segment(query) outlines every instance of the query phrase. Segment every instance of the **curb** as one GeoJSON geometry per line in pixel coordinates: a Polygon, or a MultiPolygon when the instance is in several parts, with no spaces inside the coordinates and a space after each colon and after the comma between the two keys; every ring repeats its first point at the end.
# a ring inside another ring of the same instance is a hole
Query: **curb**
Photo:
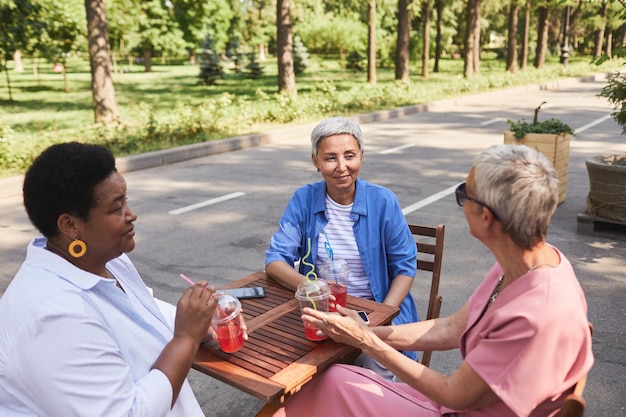
{"type": "MultiPolygon", "coordinates": [[[[131,156],[116,158],[117,170],[122,173],[175,163],[206,156],[239,150],[262,145],[280,142],[302,134],[302,130],[310,132],[318,122],[295,125],[280,129],[183,146],[131,156]]],[[[459,105],[473,99],[474,95],[467,95],[424,104],[419,104],[353,116],[352,118],[361,124],[376,122],[429,111],[435,108],[442,108],[459,105]]],[[[608,78],[611,73],[598,73],[586,76],[562,79],[541,84],[522,86],[481,93],[480,95],[494,95],[509,94],[513,92],[520,92],[550,90],[578,83],[601,81],[608,78]]],[[[22,191],[23,176],[0,178],[0,198],[12,197],[21,195],[22,191]]]]}

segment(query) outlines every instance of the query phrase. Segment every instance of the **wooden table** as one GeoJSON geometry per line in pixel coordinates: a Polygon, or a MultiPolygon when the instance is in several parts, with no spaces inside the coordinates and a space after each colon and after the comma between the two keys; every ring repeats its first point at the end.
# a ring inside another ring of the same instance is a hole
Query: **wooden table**
{"type": "MultiPolygon", "coordinates": [[[[241,300],[249,337],[243,348],[232,354],[223,353],[215,341],[207,343],[201,347],[193,363],[193,368],[271,404],[280,405],[316,374],[328,368],[331,364],[341,362],[351,362],[361,352],[357,349],[328,339],[321,342],[310,342],[305,337],[299,304],[294,296],[294,292],[281,286],[262,272],[256,272],[224,287],[222,289],[259,286],[265,287],[265,297],[257,299],[241,300]]],[[[366,311],[369,316],[371,326],[389,324],[398,313],[398,308],[393,307],[357,297],[348,296],[347,304],[349,308],[366,311]]]]}

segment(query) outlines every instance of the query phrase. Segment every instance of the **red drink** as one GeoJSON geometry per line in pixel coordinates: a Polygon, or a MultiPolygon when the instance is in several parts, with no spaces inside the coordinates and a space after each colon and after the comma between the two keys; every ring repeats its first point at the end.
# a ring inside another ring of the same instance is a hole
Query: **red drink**
{"type": "Polygon", "coordinates": [[[244,342],[243,332],[242,332],[240,326],[231,324],[227,325],[220,326],[216,329],[217,337],[222,351],[228,353],[232,353],[237,351],[243,346],[244,342]]]}
{"type": "MultiPolygon", "coordinates": [[[[334,303],[343,306],[341,307],[346,307],[347,301],[347,287],[341,284],[331,282],[327,282],[331,290],[331,294],[336,298],[334,303]]],[[[337,310],[333,305],[329,305],[329,311],[333,312],[337,310]]]]}
{"type": "Polygon", "coordinates": [[[317,334],[318,329],[312,324],[307,322],[304,323],[305,331],[305,338],[311,341],[319,341],[324,340],[328,338],[329,337],[325,335],[319,336],[317,334]]]}

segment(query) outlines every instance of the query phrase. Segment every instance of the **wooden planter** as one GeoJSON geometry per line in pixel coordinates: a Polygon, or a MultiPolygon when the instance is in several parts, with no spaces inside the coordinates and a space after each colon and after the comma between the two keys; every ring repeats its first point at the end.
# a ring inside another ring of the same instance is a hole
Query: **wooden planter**
{"type": "Polygon", "coordinates": [[[588,172],[590,184],[590,191],[587,198],[587,214],[594,217],[619,222],[626,222],[626,165],[609,165],[604,161],[602,156],[597,156],[586,159],[586,167],[588,172]]]}
{"type": "Polygon", "coordinates": [[[568,133],[558,135],[554,134],[528,133],[522,138],[518,140],[512,131],[504,131],[504,144],[516,144],[525,145],[537,150],[547,157],[552,163],[558,173],[559,185],[559,204],[566,199],[570,141],[571,137],[568,133]]]}

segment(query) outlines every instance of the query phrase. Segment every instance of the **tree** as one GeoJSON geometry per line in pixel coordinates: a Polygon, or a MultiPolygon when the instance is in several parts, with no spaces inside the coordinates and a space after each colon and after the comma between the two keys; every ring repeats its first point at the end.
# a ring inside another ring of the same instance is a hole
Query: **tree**
{"type": "Polygon", "coordinates": [[[466,31],[464,57],[464,76],[467,78],[479,73],[479,68],[480,32],[480,21],[479,17],[480,13],[480,0],[468,0],[467,4],[466,25],[466,31]]]}
{"type": "Polygon", "coordinates": [[[443,0],[435,0],[435,7],[437,16],[436,23],[436,29],[435,52],[435,61],[434,65],[433,72],[438,73],[439,71],[439,61],[441,56],[442,50],[442,44],[441,46],[442,38],[442,15],[444,6],[443,4],[443,0]]]}
{"type": "Polygon", "coordinates": [[[523,71],[527,68],[528,60],[529,36],[530,24],[530,15],[531,7],[530,0],[527,0],[525,5],[524,20],[524,24],[523,29],[521,50],[520,67],[523,71]]]}
{"type": "Polygon", "coordinates": [[[63,76],[65,92],[69,92],[67,80],[67,59],[72,52],[84,50],[85,23],[85,14],[80,4],[73,1],[42,1],[41,17],[46,21],[42,35],[38,41],[40,53],[50,61],[56,64],[60,64],[61,72],[63,76]]]}
{"type": "Polygon", "coordinates": [[[293,57],[292,25],[290,11],[290,0],[277,0],[277,47],[278,69],[278,89],[279,93],[285,93],[294,97],[297,95],[293,57]]]}
{"type": "Polygon", "coordinates": [[[226,34],[233,12],[229,4],[226,0],[214,0],[202,2],[195,0],[169,0],[172,5],[173,17],[182,33],[185,44],[188,54],[190,63],[195,64],[195,48],[204,41],[207,35],[210,35],[215,47],[223,46],[225,39],[218,39],[218,34],[226,34]]]}
{"type": "Polygon", "coordinates": [[[296,75],[303,73],[307,69],[309,65],[309,55],[307,50],[299,36],[294,36],[294,68],[296,75]]]}
{"type": "Polygon", "coordinates": [[[28,40],[38,39],[42,25],[38,23],[39,19],[40,6],[33,4],[27,0],[16,0],[12,2],[0,2],[0,70],[5,71],[9,101],[13,101],[11,82],[6,59],[20,49],[31,49],[35,46],[28,40]]]}
{"type": "Polygon", "coordinates": [[[506,71],[513,73],[515,73],[517,69],[517,37],[518,17],[519,5],[514,1],[509,7],[509,20],[508,33],[507,52],[506,71]]]}
{"type": "Polygon", "coordinates": [[[202,81],[203,84],[208,85],[212,85],[216,84],[218,80],[222,79],[224,75],[224,71],[220,62],[219,56],[215,49],[213,39],[210,33],[205,38],[202,46],[202,50],[199,58],[200,64],[200,73],[198,76],[202,81]]]}
{"type": "Polygon", "coordinates": [[[367,81],[372,84],[376,84],[377,80],[376,67],[376,0],[369,0],[368,19],[368,76],[367,81]]]}
{"type": "Polygon", "coordinates": [[[113,81],[111,75],[108,32],[105,10],[104,0],[85,0],[85,6],[87,18],[89,52],[91,71],[93,105],[95,120],[97,122],[109,123],[118,120],[119,116],[118,110],[115,98],[115,93],[113,81]]]}
{"type": "Polygon", "coordinates": [[[607,13],[609,4],[607,0],[603,0],[600,6],[598,26],[594,34],[594,50],[593,55],[594,59],[599,58],[602,53],[603,48],[602,48],[607,19],[607,13]]]}
{"type": "Polygon", "coordinates": [[[543,68],[546,61],[546,55],[548,48],[548,29],[550,22],[548,19],[548,6],[540,6],[538,10],[537,35],[537,46],[535,54],[535,63],[534,61],[535,68],[543,68]]]}
{"type": "Polygon", "coordinates": [[[395,66],[395,79],[405,82],[409,80],[409,61],[410,57],[409,50],[410,28],[409,23],[410,19],[408,7],[412,0],[398,0],[398,11],[397,34],[396,59],[395,66]]]}
{"type": "Polygon", "coordinates": [[[139,39],[136,46],[142,50],[144,68],[145,72],[151,72],[151,64],[153,53],[159,51],[164,54],[179,51],[185,49],[186,44],[183,38],[183,34],[177,23],[170,14],[169,10],[166,10],[162,0],[146,0],[141,3],[140,12],[138,18],[139,24],[138,37],[139,39]]]}
{"type": "Polygon", "coordinates": [[[429,66],[430,44],[430,0],[424,0],[423,5],[422,13],[423,19],[423,46],[422,69],[422,76],[426,78],[428,77],[429,66]]]}

